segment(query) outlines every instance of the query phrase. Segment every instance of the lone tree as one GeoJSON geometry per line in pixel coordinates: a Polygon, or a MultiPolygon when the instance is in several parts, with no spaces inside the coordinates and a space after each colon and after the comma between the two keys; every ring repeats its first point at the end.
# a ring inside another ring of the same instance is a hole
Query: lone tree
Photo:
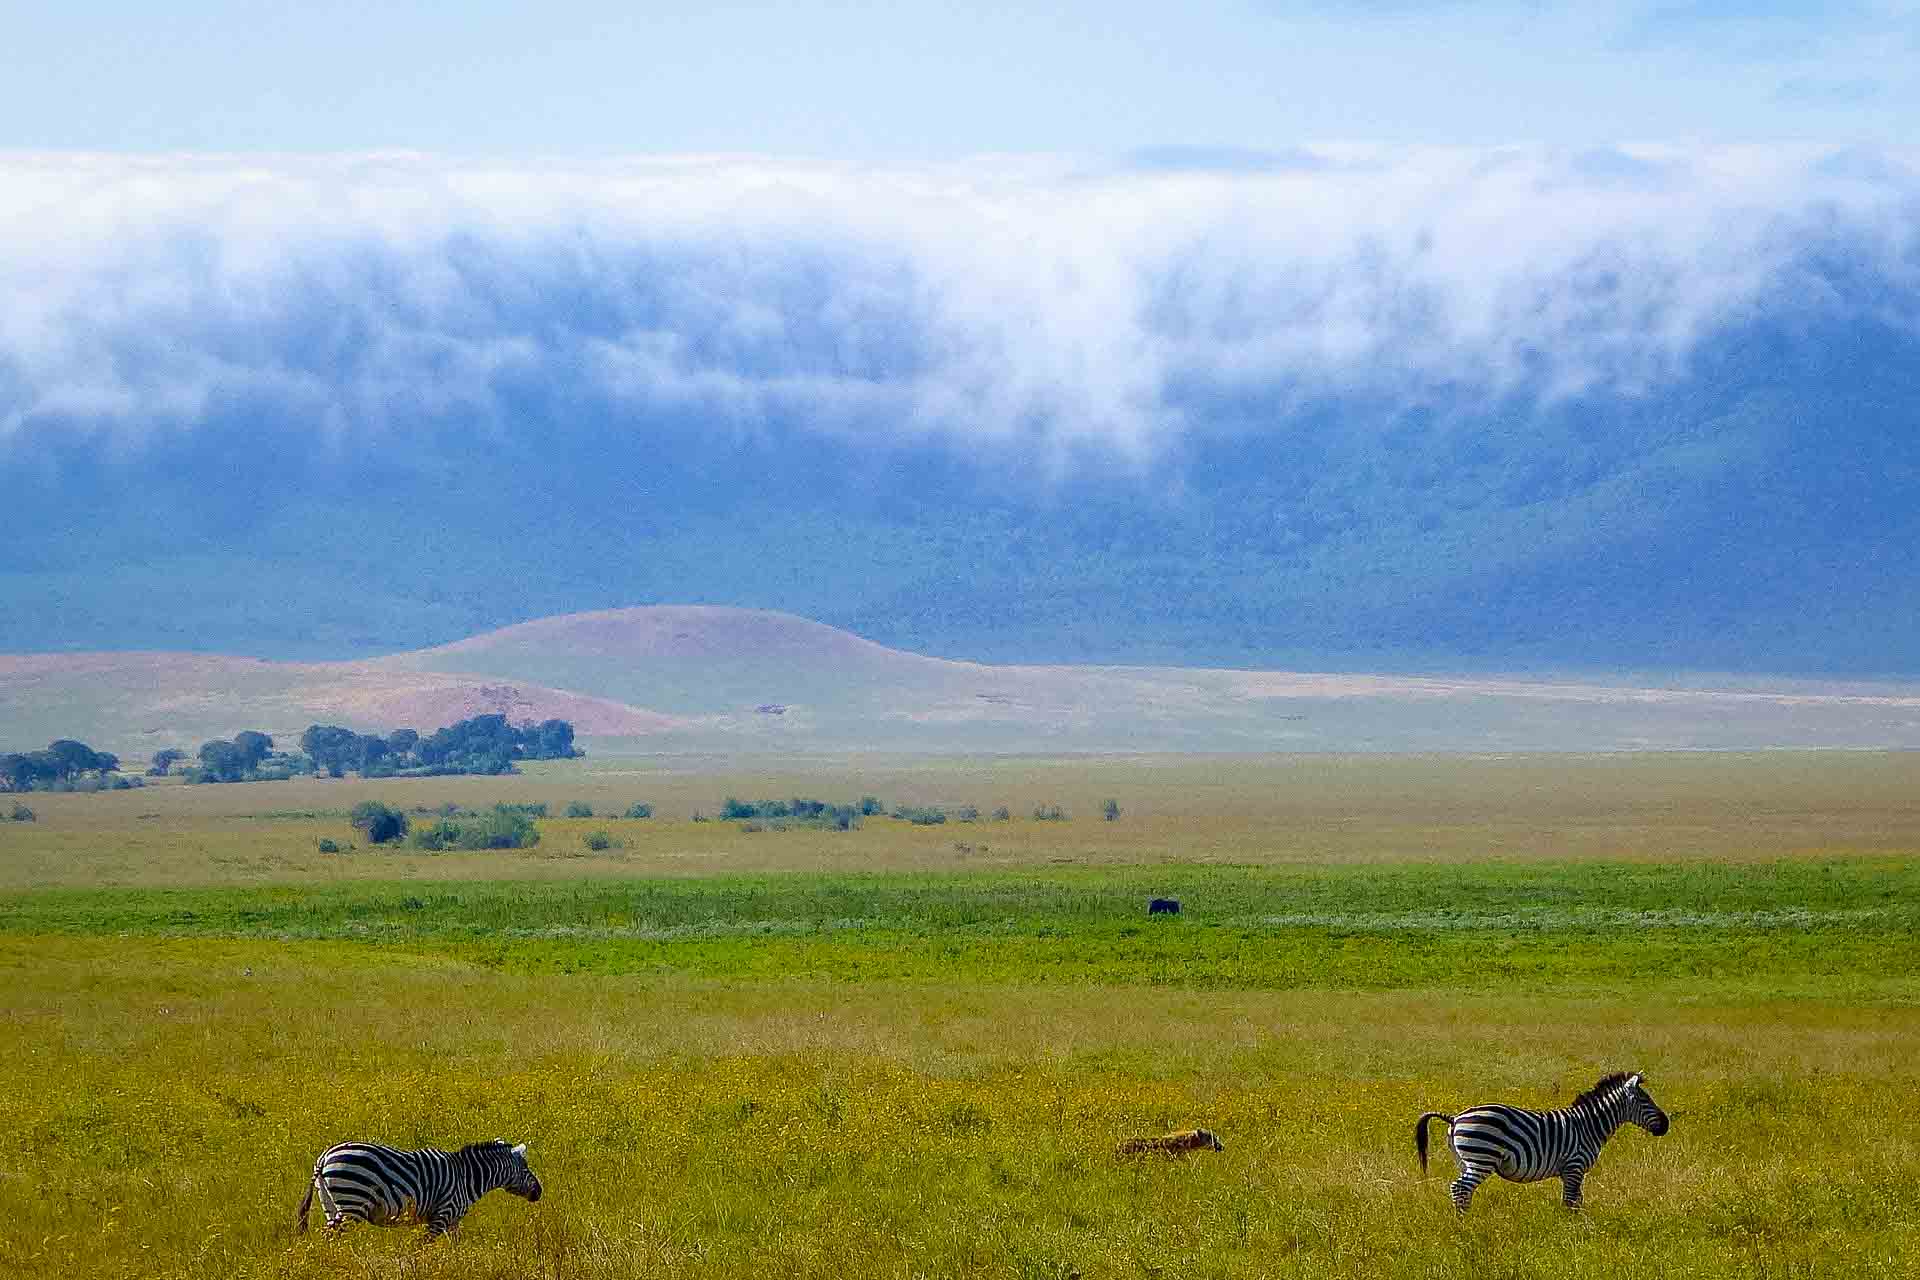
{"type": "Polygon", "coordinates": [[[256,768],[273,749],[273,740],[269,735],[256,731],[249,730],[238,733],[233,742],[246,762],[245,769],[250,770],[256,768]]]}
{"type": "Polygon", "coordinates": [[[61,739],[51,743],[46,751],[55,760],[61,777],[70,781],[85,772],[97,772],[103,777],[107,773],[118,769],[118,758],[111,753],[97,752],[79,740],[61,739]]]}
{"type": "Polygon", "coordinates": [[[308,728],[302,736],[300,744],[303,752],[332,777],[343,777],[346,769],[357,763],[360,755],[359,734],[343,727],[316,724],[308,728]]]}
{"type": "Polygon", "coordinates": [[[1105,820],[1110,822],[1117,821],[1121,813],[1120,807],[1115,799],[1109,798],[1103,804],[1103,816],[1105,820]]]}
{"type": "Polygon", "coordinates": [[[160,777],[170,776],[171,766],[187,758],[187,754],[182,748],[168,747],[155,752],[151,758],[151,767],[148,771],[149,776],[160,777]]]}
{"type": "Polygon", "coordinates": [[[202,771],[207,780],[218,782],[237,782],[249,767],[245,753],[232,740],[216,739],[201,744],[198,753],[202,771]]]}

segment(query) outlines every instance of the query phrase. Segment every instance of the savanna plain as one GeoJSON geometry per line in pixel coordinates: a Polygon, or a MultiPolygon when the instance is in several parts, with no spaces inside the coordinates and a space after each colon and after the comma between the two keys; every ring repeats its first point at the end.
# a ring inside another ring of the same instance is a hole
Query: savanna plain
{"type": "Polygon", "coordinates": [[[1237,1276],[1909,1276],[1920,1268],[1920,753],[719,760],[586,758],[492,779],[319,780],[26,797],[35,819],[0,824],[0,1273],[18,1277],[1237,1276]],[[1554,1107],[1613,1070],[1637,1070],[1675,1121],[1666,1138],[1623,1129],[1587,1180],[1585,1213],[1563,1211],[1556,1184],[1484,1186],[1464,1219],[1448,1203],[1445,1148],[1423,1177],[1411,1143],[1414,1117],[1491,1100],[1554,1107]],[[487,1196],[453,1239],[424,1244],[419,1229],[292,1230],[315,1155],[347,1137],[441,1147],[497,1136],[528,1144],[543,1200],[487,1196]],[[346,815],[369,797],[411,811],[544,802],[549,814],[532,849],[441,853],[370,847],[346,815]],[[948,815],[936,826],[875,814],[851,830],[717,819],[726,798],[863,797],[948,815]],[[1220,1134],[1225,1151],[1123,1161],[1120,1139],[1199,1125],[1220,1134]],[[1149,897],[1179,898],[1180,915],[1147,917],[1149,897]]]}

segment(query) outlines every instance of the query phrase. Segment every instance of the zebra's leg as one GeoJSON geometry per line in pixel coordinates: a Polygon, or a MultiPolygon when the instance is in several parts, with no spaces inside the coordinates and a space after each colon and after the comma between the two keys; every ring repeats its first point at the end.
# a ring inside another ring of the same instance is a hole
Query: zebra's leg
{"type": "Polygon", "coordinates": [[[331,1189],[324,1178],[316,1176],[315,1183],[325,1218],[325,1233],[329,1239],[337,1239],[343,1232],[346,1221],[346,1213],[332,1193],[331,1189]]]}
{"type": "Polygon", "coordinates": [[[1561,1179],[1563,1183],[1563,1204],[1569,1209],[1578,1211],[1583,1208],[1582,1191],[1585,1168],[1577,1164],[1569,1164],[1561,1170],[1561,1179]]]}
{"type": "Polygon", "coordinates": [[[1450,1194],[1456,1210],[1463,1215],[1468,1209],[1474,1192],[1481,1183],[1492,1174],[1493,1170],[1487,1167],[1463,1163],[1461,1175],[1450,1185],[1450,1194]]]}

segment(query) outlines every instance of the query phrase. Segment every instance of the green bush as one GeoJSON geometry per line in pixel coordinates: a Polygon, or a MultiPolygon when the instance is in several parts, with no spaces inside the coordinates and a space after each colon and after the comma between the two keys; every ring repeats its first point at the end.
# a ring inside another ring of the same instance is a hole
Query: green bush
{"type": "Polygon", "coordinates": [[[317,844],[318,852],[325,854],[337,854],[341,852],[341,848],[336,841],[330,838],[321,838],[317,844]]]}
{"type": "Polygon", "coordinates": [[[939,808],[907,806],[895,807],[890,816],[898,820],[904,820],[916,825],[935,825],[944,824],[947,820],[947,814],[939,808]]]}
{"type": "Polygon", "coordinates": [[[1011,815],[1009,808],[1005,804],[995,808],[991,815],[992,820],[998,822],[1010,821],[1011,815]]]}
{"type": "Polygon", "coordinates": [[[626,811],[624,816],[628,819],[650,819],[653,815],[653,809],[650,803],[639,802],[630,806],[626,811]]]}
{"type": "Polygon", "coordinates": [[[18,822],[31,822],[36,821],[36,815],[32,809],[21,803],[15,802],[12,807],[10,814],[10,820],[18,822]]]}
{"type": "Polygon", "coordinates": [[[565,816],[570,819],[589,818],[594,816],[593,807],[588,803],[581,801],[575,801],[568,804],[565,811],[565,816]]]}
{"type": "Polygon", "coordinates": [[[1117,821],[1121,814],[1120,807],[1115,799],[1109,798],[1103,803],[1103,816],[1105,820],[1110,822],[1117,821]]]}
{"type": "Polygon", "coordinates": [[[587,834],[584,838],[584,844],[588,849],[596,851],[604,851],[617,846],[615,842],[606,830],[596,830],[587,834]]]}
{"type": "Polygon", "coordinates": [[[474,851],[530,848],[538,844],[540,838],[531,816],[524,811],[530,806],[502,804],[489,811],[470,818],[443,818],[430,826],[416,829],[411,842],[414,847],[430,851],[459,850],[474,851]]]}
{"type": "Polygon", "coordinates": [[[870,795],[862,796],[859,802],[859,812],[861,816],[876,816],[885,812],[885,808],[877,798],[870,795]]]}
{"type": "Polygon", "coordinates": [[[354,807],[350,816],[351,824],[365,835],[370,843],[381,844],[399,841],[407,835],[409,824],[406,815],[378,801],[364,801],[354,807]]]}
{"type": "Polygon", "coordinates": [[[979,809],[970,803],[959,807],[953,815],[955,820],[959,822],[971,823],[979,821],[979,809]]]}
{"type": "Polygon", "coordinates": [[[1035,821],[1067,821],[1067,815],[1059,805],[1042,805],[1035,806],[1032,816],[1035,821]]]}

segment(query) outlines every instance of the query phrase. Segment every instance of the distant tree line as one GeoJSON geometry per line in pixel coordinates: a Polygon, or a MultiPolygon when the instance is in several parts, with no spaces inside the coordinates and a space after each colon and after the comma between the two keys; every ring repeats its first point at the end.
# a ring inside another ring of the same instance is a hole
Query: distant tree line
{"type": "Polygon", "coordinates": [[[118,776],[120,761],[114,753],[97,751],[76,739],[60,739],[37,751],[0,753],[0,790],[13,792],[124,789],[138,785],[138,780],[118,776]]]}
{"type": "MultiPolygon", "coordinates": [[[[352,771],[369,778],[515,773],[515,761],[572,758],[583,754],[574,744],[574,727],[560,718],[514,726],[498,713],[463,720],[424,736],[414,728],[403,728],[384,735],[360,733],[342,726],[314,724],[301,734],[298,753],[277,751],[270,735],[252,730],[203,743],[197,753],[198,764],[182,774],[190,784],[282,780],[298,775],[323,773],[336,779],[352,771]]],[[[175,747],[154,754],[152,774],[163,776],[186,755],[175,747]]]]}

